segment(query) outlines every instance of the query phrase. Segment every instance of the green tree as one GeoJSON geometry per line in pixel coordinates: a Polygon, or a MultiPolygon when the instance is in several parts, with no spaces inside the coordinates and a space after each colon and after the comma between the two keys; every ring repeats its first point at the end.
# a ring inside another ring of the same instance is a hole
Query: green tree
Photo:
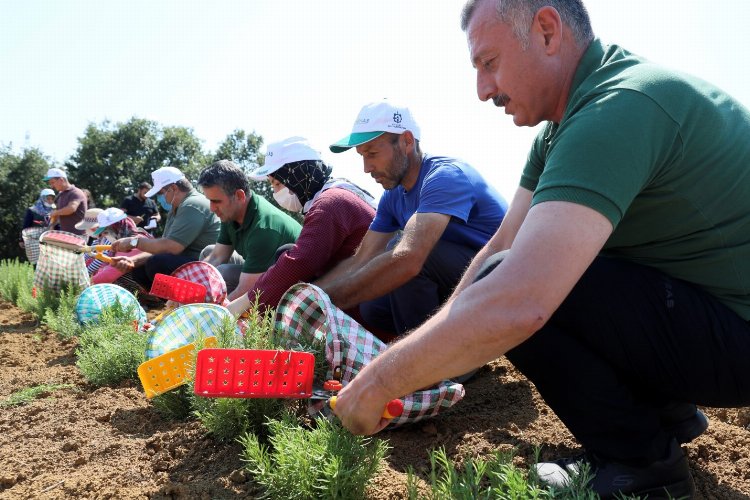
{"type": "Polygon", "coordinates": [[[9,146],[0,146],[0,192],[5,195],[0,197],[0,258],[5,259],[18,257],[25,254],[18,244],[26,209],[33,204],[46,184],[42,179],[50,166],[50,160],[39,149],[33,148],[23,150],[19,155],[13,154],[9,146]]]}
{"type": "Polygon", "coordinates": [[[122,199],[133,192],[138,184],[144,180],[151,182],[151,172],[163,166],[173,166],[178,168],[191,180],[195,181],[201,169],[210,158],[202,151],[201,142],[188,127],[164,127],[155,122],[133,117],[128,122],[112,124],[109,120],[98,124],[89,124],[84,133],[78,140],[79,145],[75,153],[66,164],[71,180],[79,187],[89,189],[100,207],[119,206],[122,199]]]}

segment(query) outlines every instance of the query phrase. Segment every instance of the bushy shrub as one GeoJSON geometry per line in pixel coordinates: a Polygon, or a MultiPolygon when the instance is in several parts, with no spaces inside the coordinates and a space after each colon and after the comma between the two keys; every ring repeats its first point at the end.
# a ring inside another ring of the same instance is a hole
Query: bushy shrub
{"type": "MultiPolygon", "coordinates": [[[[271,418],[279,416],[286,406],[296,404],[292,401],[275,398],[209,398],[193,395],[191,403],[194,413],[208,431],[219,441],[230,441],[247,432],[264,433],[264,423],[267,417],[271,418]]],[[[255,308],[251,314],[249,327],[244,336],[238,336],[235,332],[235,323],[229,317],[215,334],[220,348],[265,349],[277,349],[277,340],[273,333],[273,310],[259,314],[255,308]]]]}
{"type": "Polygon", "coordinates": [[[286,413],[281,418],[267,421],[270,446],[265,444],[255,434],[247,433],[239,439],[243,447],[241,458],[247,463],[246,468],[253,475],[253,479],[264,488],[264,497],[269,498],[307,499],[312,498],[346,499],[363,498],[367,484],[378,471],[388,448],[386,442],[378,439],[352,435],[337,422],[319,419],[316,428],[309,430],[302,428],[293,415],[286,413]]]}
{"type": "Polygon", "coordinates": [[[98,323],[89,325],[80,329],[79,346],[76,352],[78,359],[76,364],[86,379],[92,384],[97,386],[112,385],[125,380],[137,378],[137,368],[145,359],[145,353],[149,337],[135,330],[133,322],[135,315],[134,306],[123,308],[118,301],[110,308],[105,308],[99,317],[98,323]]]}

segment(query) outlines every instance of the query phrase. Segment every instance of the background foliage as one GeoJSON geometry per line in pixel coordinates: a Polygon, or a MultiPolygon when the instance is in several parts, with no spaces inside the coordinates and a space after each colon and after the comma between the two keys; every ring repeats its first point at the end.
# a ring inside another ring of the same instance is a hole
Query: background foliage
{"type": "MultiPolygon", "coordinates": [[[[151,172],[163,166],[177,166],[194,184],[202,168],[217,160],[228,159],[238,164],[247,173],[264,163],[264,156],[260,151],[263,145],[263,137],[253,131],[248,133],[241,129],[234,130],[219,144],[215,152],[204,150],[203,143],[189,127],[166,126],[150,120],[134,117],[123,123],[102,122],[89,124],[78,139],[78,146],[75,152],[61,164],[54,161],[37,148],[29,148],[15,154],[9,146],[0,145],[0,206],[0,259],[24,257],[26,253],[18,246],[23,218],[26,210],[37,198],[41,189],[48,187],[42,179],[49,167],[62,167],[68,172],[71,182],[81,188],[90,189],[97,207],[119,207],[122,200],[133,192],[141,181],[151,182],[151,172]]],[[[251,182],[251,188],[277,206],[273,200],[272,191],[268,182],[251,182]]]]}

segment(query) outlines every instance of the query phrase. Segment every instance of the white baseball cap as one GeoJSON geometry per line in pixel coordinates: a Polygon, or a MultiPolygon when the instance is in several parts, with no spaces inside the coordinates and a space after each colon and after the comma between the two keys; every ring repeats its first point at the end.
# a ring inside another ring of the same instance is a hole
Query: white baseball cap
{"type": "Polygon", "coordinates": [[[99,228],[93,233],[96,236],[100,235],[107,227],[126,218],[127,216],[124,211],[118,208],[111,207],[97,214],[97,220],[99,228]]]}
{"type": "Polygon", "coordinates": [[[266,180],[266,177],[276,171],[283,166],[289,163],[306,160],[321,160],[320,153],[310,146],[307,140],[303,137],[295,136],[268,145],[264,165],[250,172],[249,176],[252,180],[259,181],[266,180]]]}
{"type": "Polygon", "coordinates": [[[378,137],[386,132],[398,134],[402,134],[407,130],[411,132],[415,139],[420,140],[420,128],[416,123],[410,111],[407,107],[395,105],[387,101],[380,101],[365,105],[360,111],[354,123],[351,134],[331,145],[330,150],[334,153],[344,152],[352,147],[358,146],[378,137]]]}
{"type": "Polygon", "coordinates": [[[57,168],[49,168],[43,180],[47,181],[53,178],[63,178],[67,179],[67,175],[65,171],[61,169],[57,168]]]}
{"type": "Polygon", "coordinates": [[[145,197],[151,197],[160,191],[164,187],[185,178],[185,175],[178,169],[174,167],[162,167],[152,172],[153,186],[150,190],[146,192],[145,197]]]}
{"type": "Polygon", "coordinates": [[[40,193],[40,197],[52,196],[56,195],[55,194],[53,190],[48,188],[43,188],[40,193]]]}

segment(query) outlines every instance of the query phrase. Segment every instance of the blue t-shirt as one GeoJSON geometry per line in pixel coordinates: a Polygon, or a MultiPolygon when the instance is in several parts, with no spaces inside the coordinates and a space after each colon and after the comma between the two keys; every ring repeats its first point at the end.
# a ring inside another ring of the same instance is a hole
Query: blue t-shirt
{"type": "Polygon", "coordinates": [[[477,250],[484,246],[497,230],[507,210],[507,204],[503,197],[492,187],[488,185],[482,177],[474,168],[459,160],[447,157],[425,155],[421,165],[418,180],[412,189],[408,192],[400,185],[384,192],[379,202],[375,218],[370,226],[370,230],[383,233],[389,233],[402,230],[414,213],[438,213],[447,215],[451,218],[441,237],[442,240],[465,245],[477,250]]]}

